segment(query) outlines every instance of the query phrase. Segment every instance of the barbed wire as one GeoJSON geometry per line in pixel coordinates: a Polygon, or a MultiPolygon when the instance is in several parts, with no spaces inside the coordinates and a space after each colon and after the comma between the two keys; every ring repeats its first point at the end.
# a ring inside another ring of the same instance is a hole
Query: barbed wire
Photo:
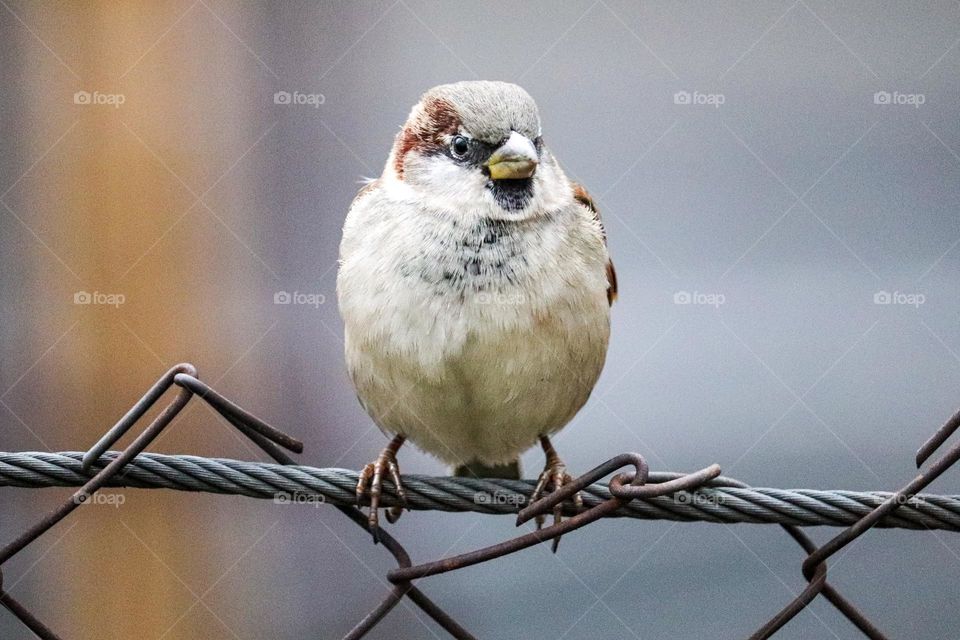
{"type": "MultiPolygon", "coordinates": [[[[688,522],[779,524],[802,526],[847,526],[855,523],[895,494],[888,492],[761,488],[740,488],[734,480],[721,476],[693,490],[666,496],[634,500],[607,516],[688,522]]],[[[355,490],[359,474],[354,470],[277,464],[193,456],[143,453],[129,462],[122,475],[111,478],[104,486],[113,487],[173,490],[238,495],[284,503],[325,503],[344,506],[356,505],[355,490]]],[[[403,475],[408,509],[514,515],[525,505],[537,481],[403,475]]],[[[81,486],[120,454],[110,450],[84,472],[81,452],[0,452],[0,485],[29,488],[81,486]]],[[[960,495],[917,494],[875,525],[880,528],[960,531],[960,495]]],[[[595,482],[581,491],[585,508],[590,508],[612,498],[607,485],[595,482]]],[[[400,505],[392,483],[385,480],[382,506],[400,505]]],[[[679,473],[650,472],[647,484],[657,484],[683,477],[679,473]]],[[[564,504],[565,515],[578,513],[571,501],[564,504]]]]}
{"type": "MultiPolygon", "coordinates": [[[[534,481],[404,476],[408,505],[411,509],[516,514],[518,526],[561,505],[568,519],[481,549],[416,565],[401,544],[387,532],[376,528],[373,536],[395,557],[398,567],[385,576],[393,586],[383,599],[345,638],[362,638],[406,596],[455,638],[475,638],[411,582],[499,558],[559,537],[602,518],[621,517],[686,521],[762,523],[779,524],[808,554],[801,567],[808,586],[749,638],[758,640],[769,638],[821,594],[870,639],[883,640],[887,637],[827,581],[827,559],[873,527],[960,531],[960,497],[919,493],[960,458],[960,443],[955,444],[900,490],[893,493],[754,488],[722,475],[716,464],[692,473],[651,473],[641,454],[621,453],[534,503],[527,503],[534,481]],[[846,527],[819,548],[799,527],[819,525],[846,527]],[[577,491],[583,492],[583,509],[577,509],[571,499],[577,491]],[[598,481],[612,475],[605,485],[598,481]]],[[[302,443],[253,416],[199,380],[192,364],[179,364],[170,370],[86,453],[0,452],[0,486],[26,487],[80,486],[65,502],[0,550],[0,603],[43,640],[61,640],[3,587],[2,565],[105,487],[157,488],[271,498],[278,502],[326,501],[366,531],[371,526],[356,501],[357,472],[343,469],[322,469],[297,465],[284,451],[302,452],[302,443]],[[142,453],[169,424],[196,394],[275,460],[276,464],[180,455],[176,456],[142,453]],[[108,451],[173,386],[179,387],[175,397],[123,451],[108,451]]],[[[915,460],[920,468],[960,426],[958,411],[920,449],[915,460]]],[[[399,504],[393,484],[385,482],[382,507],[399,504]]]]}

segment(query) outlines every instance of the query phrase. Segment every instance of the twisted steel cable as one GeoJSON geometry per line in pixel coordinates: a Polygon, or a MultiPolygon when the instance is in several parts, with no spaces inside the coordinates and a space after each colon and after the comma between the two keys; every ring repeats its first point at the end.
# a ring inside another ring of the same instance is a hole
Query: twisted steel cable
{"type": "MultiPolygon", "coordinates": [[[[889,492],[760,488],[745,488],[735,480],[719,477],[693,492],[632,501],[612,515],[639,519],[736,523],[760,523],[805,526],[847,526],[859,521],[893,494],[889,492]]],[[[354,505],[358,473],[348,469],[325,468],[178,455],[141,453],[119,474],[106,484],[112,487],[153,488],[240,495],[286,503],[322,501],[339,506],[354,505]]],[[[440,477],[409,475],[403,477],[411,510],[468,511],[491,514],[514,514],[525,505],[536,481],[440,477]]],[[[81,486],[119,454],[113,451],[104,453],[86,472],[82,468],[83,452],[0,452],[0,486],[35,487],[81,486]]],[[[918,494],[877,524],[882,528],[960,530],[960,496],[918,494]]],[[[612,497],[607,485],[594,483],[582,491],[585,507],[589,508],[612,497]]],[[[680,477],[680,473],[650,473],[649,483],[660,483],[680,477]]],[[[392,484],[385,482],[384,506],[396,504],[392,484]]],[[[567,513],[573,513],[571,504],[566,504],[567,513]]]]}
{"type": "MultiPolygon", "coordinates": [[[[347,634],[346,639],[363,638],[402,598],[408,598],[457,640],[473,640],[473,636],[411,582],[492,560],[558,537],[604,517],[779,524],[808,554],[801,567],[808,586],[751,636],[751,640],[768,639],[821,594],[870,640],[885,640],[886,636],[827,580],[827,559],[874,526],[960,531],[960,497],[919,493],[960,459],[960,442],[932,461],[932,457],[960,426],[959,410],[919,450],[915,461],[922,472],[895,493],[765,489],[720,476],[720,467],[714,464],[689,474],[653,473],[639,453],[620,453],[534,503],[526,504],[535,482],[483,479],[407,476],[404,481],[412,509],[517,514],[517,525],[557,508],[567,509],[567,520],[465,553],[414,565],[404,547],[386,531],[369,528],[367,519],[354,503],[358,473],[342,469],[320,469],[297,465],[283,450],[300,453],[304,444],[252,415],[198,379],[195,366],[183,362],[168,370],[87,453],[0,453],[0,486],[36,487],[79,486],[66,501],[0,549],[0,603],[43,640],[62,640],[3,588],[2,565],[90,499],[102,487],[140,487],[241,495],[289,503],[328,502],[382,542],[398,563],[386,576],[393,586],[385,598],[347,634]],[[173,420],[196,394],[278,464],[144,453],[146,448],[173,420]],[[172,387],[178,387],[175,396],[121,453],[108,451],[172,387]],[[799,527],[818,525],[842,526],[841,532],[819,547],[799,527]],[[584,509],[576,512],[568,501],[577,490],[584,493],[584,509]],[[614,473],[607,485],[596,484],[614,473]]],[[[396,505],[395,488],[387,481],[382,506],[396,505]]]]}

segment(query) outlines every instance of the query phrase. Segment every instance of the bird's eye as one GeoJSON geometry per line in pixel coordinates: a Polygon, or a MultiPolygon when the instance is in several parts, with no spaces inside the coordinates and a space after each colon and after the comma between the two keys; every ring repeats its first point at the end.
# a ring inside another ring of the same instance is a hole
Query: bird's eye
{"type": "Polygon", "coordinates": [[[450,148],[453,155],[458,158],[462,158],[469,152],[469,141],[466,137],[458,135],[453,138],[450,148]]]}

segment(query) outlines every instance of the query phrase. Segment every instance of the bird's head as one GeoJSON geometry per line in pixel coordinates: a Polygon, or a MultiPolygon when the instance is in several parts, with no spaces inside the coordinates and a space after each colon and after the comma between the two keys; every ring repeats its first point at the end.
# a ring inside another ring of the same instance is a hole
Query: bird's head
{"type": "Polygon", "coordinates": [[[524,219],[563,205],[570,192],[567,180],[543,144],[538,109],[530,95],[517,85],[503,82],[470,81],[438,86],[426,92],[414,107],[395,142],[387,168],[393,177],[434,206],[457,211],[466,216],[475,215],[497,219],[524,219]]]}

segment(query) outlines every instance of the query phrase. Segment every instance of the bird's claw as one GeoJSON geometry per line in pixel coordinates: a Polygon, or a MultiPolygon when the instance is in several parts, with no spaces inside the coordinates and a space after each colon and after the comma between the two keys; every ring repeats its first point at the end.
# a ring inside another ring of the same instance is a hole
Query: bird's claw
{"type": "Polygon", "coordinates": [[[386,518],[391,524],[397,521],[407,505],[407,495],[400,478],[400,473],[395,451],[391,447],[387,447],[378,457],[375,461],[364,466],[359,475],[356,491],[358,505],[362,505],[365,497],[369,496],[369,506],[368,525],[375,543],[379,542],[379,513],[380,502],[383,491],[383,480],[388,474],[395,487],[397,496],[401,504],[386,508],[386,518]]]}
{"type": "MultiPolygon", "coordinates": [[[[565,464],[556,456],[549,456],[533,492],[530,497],[530,504],[542,499],[546,494],[559,490],[564,486],[573,482],[573,478],[566,472],[565,464]]],[[[553,525],[562,523],[562,502],[553,507],[553,525]]],[[[572,500],[577,510],[581,510],[583,506],[582,494],[578,491],[573,495],[572,500]]],[[[535,517],[537,531],[541,529],[545,522],[545,517],[542,513],[535,517]]],[[[552,551],[556,553],[560,540],[560,536],[553,539],[552,551]]]]}

